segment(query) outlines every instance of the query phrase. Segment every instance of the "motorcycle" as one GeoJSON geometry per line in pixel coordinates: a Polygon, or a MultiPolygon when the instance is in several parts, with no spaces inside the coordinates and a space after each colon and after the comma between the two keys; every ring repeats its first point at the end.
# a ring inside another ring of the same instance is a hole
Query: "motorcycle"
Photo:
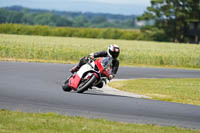
{"type": "Polygon", "coordinates": [[[97,87],[102,88],[103,86],[103,82],[107,83],[107,80],[109,80],[109,76],[111,75],[111,71],[112,57],[101,57],[97,59],[92,59],[88,57],[87,58],[87,63],[82,66],[77,72],[69,76],[65,81],[62,86],[62,89],[67,92],[69,92],[73,90],[78,93],[82,93],[88,90],[88,89],[92,89],[93,87],[97,87]]]}

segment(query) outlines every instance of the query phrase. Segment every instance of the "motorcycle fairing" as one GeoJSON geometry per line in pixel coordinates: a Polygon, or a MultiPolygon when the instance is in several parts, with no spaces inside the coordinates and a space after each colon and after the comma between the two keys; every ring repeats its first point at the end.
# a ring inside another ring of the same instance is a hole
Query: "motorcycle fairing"
{"type": "Polygon", "coordinates": [[[104,69],[101,64],[101,63],[103,59],[104,58],[100,58],[96,60],[95,63],[97,66],[100,72],[102,72],[104,69]]]}
{"type": "Polygon", "coordinates": [[[87,72],[91,71],[95,71],[92,69],[95,67],[95,63],[93,61],[90,65],[88,64],[83,65],[79,70],[73,77],[69,79],[69,86],[75,90],[75,92],[77,88],[83,75],[87,72]]]}
{"type": "Polygon", "coordinates": [[[80,78],[78,74],[75,75],[69,79],[69,86],[75,90],[75,92],[79,84],[80,80],[80,78]]]}
{"type": "Polygon", "coordinates": [[[108,78],[111,72],[110,70],[111,70],[110,66],[112,61],[112,58],[108,57],[103,57],[105,58],[100,58],[95,61],[95,63],[97,66],[101,74],[102,73],[103,74],[108,78]]]}

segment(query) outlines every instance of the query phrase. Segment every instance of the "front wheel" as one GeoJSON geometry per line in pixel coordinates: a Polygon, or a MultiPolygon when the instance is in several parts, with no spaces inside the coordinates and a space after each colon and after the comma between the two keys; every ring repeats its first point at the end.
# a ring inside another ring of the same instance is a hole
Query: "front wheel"
{"type": "Polygon", "coordinates": [[[68,80],[67,80],[63,83],[62,87],[63,91],[69,92],[73,89],[70,87],[69,88],[68,80]]]}
{"type": "Polygon", "coordinates": [[[96,81],[97,79],[95,75],[92,75],[90,79],[89,79],[84,82],[80,83],[79,88],[78,86],[77,90],[78,93],[82,93],[87,90],[88,90],[88,88],[92,87],[92,86],[96,81]]]}

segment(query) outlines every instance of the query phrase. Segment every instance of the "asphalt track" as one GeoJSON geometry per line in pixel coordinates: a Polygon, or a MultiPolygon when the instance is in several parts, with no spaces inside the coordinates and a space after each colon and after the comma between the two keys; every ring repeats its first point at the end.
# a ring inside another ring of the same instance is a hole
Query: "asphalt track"
{"type": "MultiPolygon", "coordinates": [[[[91,118],[103,118],[111,120],[135,123],[140,123],[155,124],[171,126],[177,126],[187,128],[200,129],[200,106],[196,106],[183,104],[165,102],[136,98],[114,95],[110,95],[92,91],[92,90],[83,94],[79,94],[71,92],[67,93],[63,92],[61,88],[61,84],[66,75],[70,75],[68,71],[73,65],[58,64],[30,63],[0,62],[0,109],[18,110],[28,112],[54,112],[69,115],[74,115],[83,116],[91,118]]],[[[117,79],[142,78],[200,78],[200,71],[196,70],[167,69],[151,68],[126,67],[120,67],[117,79]]]]}

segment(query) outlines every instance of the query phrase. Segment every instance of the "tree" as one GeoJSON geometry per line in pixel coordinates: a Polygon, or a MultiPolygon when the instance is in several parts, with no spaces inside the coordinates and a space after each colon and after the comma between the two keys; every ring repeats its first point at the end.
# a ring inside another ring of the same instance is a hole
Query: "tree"
{"type": "Polygon", "coordinates": [[[2,23],[6,22],[6,16],[8,13],[6,10],[2,9],[0,9],[0,23],[2,23]]]}
{"type": "Polygon", "coordinates": [[[85,27],[88,23],[89,22],[87,18],[82,15],[81,15],[77,17],[75,17],[73,25],[75,27],[85,27]]]}
{"type": "Polygon", "coordinates": [[[72,26],[72,24],[73,22],[66,18],[61,16],[56,15],[52,15],[50,18],[50,21],[54,23],[56,27],[57,26],[72,26]]]}
{"type": "Polygon", "coordinates": [[[107,20],[105,17],[101,16],[96,16],[98,17],[94,17],[92,21],[92,23],[94,23],[98,24],[106,22],[107,20]]]}
{"type": "Polygon", "coordinates": [[[138,18],[141,20],[155,20],[154,28],[155,27],[157,27],[159,29],[163,29],[165,33],[169,38],[172,41],[185,42],[187,37],[186,33],[191,22],[191,21],[195,20],[199,22],[200,22],[200,4],[199,0],[151,0],[151,6],[149,7],[147,7],[147,11],[140,17],[138,18]]]}
{"type": "Polygon", "coordinates": [[[23,13],[19,12],[20,13],[16,12],[10,12],[7,14],[7,18],[6,16],[7,20],[5,20],[9,23],[21,23],[23,18],[23,13]]]}

